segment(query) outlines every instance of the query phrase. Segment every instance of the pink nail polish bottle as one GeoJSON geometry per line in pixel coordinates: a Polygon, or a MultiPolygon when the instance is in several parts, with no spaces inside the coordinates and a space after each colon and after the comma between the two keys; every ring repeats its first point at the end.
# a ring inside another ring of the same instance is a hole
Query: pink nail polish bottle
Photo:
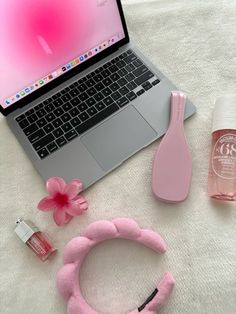
{"type": "Polygon", "coordinates": [[[25,221],[21,218],[16,221],[16,225],[15,232],[18,236],[42,261],[46,261],[52,253],[56,250],[46,236],[46,235],[41,232],[33,223],[29,221],[25,221]]]}
{"type": "Polygon", "coordinates": [[[210,197],[221,200],[232,201],[236,201],[236,95],[230,95],[221,97],[216,100],[213,117],[212,136],[212,149],[209,168],[208,185],[208,193],[210,197]]]}

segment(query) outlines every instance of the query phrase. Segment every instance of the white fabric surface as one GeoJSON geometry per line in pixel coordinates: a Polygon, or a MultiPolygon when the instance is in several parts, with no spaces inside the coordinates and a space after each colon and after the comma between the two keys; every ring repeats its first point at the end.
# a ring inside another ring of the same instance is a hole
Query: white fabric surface
{"type": "Polygon", "coordinates": [[[181,89],[186,92],[197,107],[198,113],[185,124],[186,132],[192,152],[193,160],[193,176],[191,192],[187,201],[178,205],[166,205],[156,201],[152,195],[150,187],[152,161],[157,142],[146,148],[84,193],[90,203],[88,212],[82,216],[75,219],[65,227],[57,228],[50,215],[36,210],[37,203],[45,194],[44,184],[7,126],[4,118],[0,117],[0,202],[1,206],[0,219],[1,223],[0,254],[0,313],[5,314],[66,314],[66,306],[55,288],[55,274],[62,264],[62,247],[73,237],[77,235],[91,222],[101,219],[110,219],[124,216],[136,219],[141,226],[160,232],[167,241],[168,250],[164,256],[160,256],[142,246],[119,240],[105,243],[96,248],[86,260],[82,270],[81,282],[82,290],[90,304],[96,308],[99,313],[111,313],[120,314],[141,305],[154,288],[154,284],[166,270],[170,270],[176,278],[176,288],[170,301],[160,314],[236,314],[236,206],[232,203],[211,202],[207,195],[207,180],[212,110],[215,98],[226,93],[233,93],[236,88],[236,0],[210,0],[206,1],[184,0],[163,0],[145,1],[125,0],[124,8],[131,36],[156,65],[181,89]],[[46,230],[51,236],[59,251],[53,260],[43,264],[21,243],[13,232],[14,222],[20,216],[33,220],[42,230],[46,230]]]}

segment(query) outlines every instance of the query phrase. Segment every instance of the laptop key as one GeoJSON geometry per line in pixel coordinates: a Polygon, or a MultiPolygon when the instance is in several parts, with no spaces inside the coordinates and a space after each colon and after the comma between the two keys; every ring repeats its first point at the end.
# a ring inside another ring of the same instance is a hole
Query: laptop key
{"type": "Polygon", "coordinates": [[[108,97],[103,100],[103,101],[107,107],[108,106],[111,105],[113,102],[112,98],[110,97],[108,97]]]}
{"type": "Polygon", "coordinates": [[[43,103],[41,103],[37,105],[33,108],[36,110],[36,111],[40,109],[44,106],[43,103]]]}
{"type": "Polygon", "coordinates": [[[47,145],[54,140],[54,136],[51,134],[49,134],[45,136],[33,144],[34,149],[37,151],[41,149],[47,145]]]}
{"type": "Polygon", "coordinates": [[[33,108],[29,110],[24,114],[27,116],[29,116],[34,113],[35,109],[34,111],[34,108],[33,108]]]}
{"type": "Polygon", "coordinates": [[[49,113],[55,109],[55,106],[51,103],[49,104],[44,107],[47,113],[48,112],[49,113]]]}
{"type": "Polygon", "coordinates": [[[151,87],[152,89],[152,84],[149,83],[151,82],[145,82],[143,85],[142,83],[142,87],[146,90],[150,89],[151,87]]]}
{"type": "Polygon", "coordinates": [[[128,71],[126,69],[122,68],[123,69],[120,69],[117,73],[122,77],[128,74],[128,71]]]}
{"type": "Polygon", "coordinates": [[[112,80],[108,77],[106,78],[102,81],[105,86],[110,86],[108,85],[112,84],[112,80]]]}
{"type": "Polygon", "coordinates": [[[79,115],[79,119],[83,122],[89,118],[89,115],[85,112],[84,112],[79,115]]]}
{"type": "Polygon", "coordinates": [[[67,113],[63,114],[60,118],[61,118],[63,122],[66,122],[70,120],[71,118],[71,117],[69,113],[67,113]]]}
{"type": "Polygon", "coordinates": [[[61,116],[64,112],[62,108],[58,108],[53,111],[53,112],[57,117],[61,116]]]}
{"type": "Polygon", "coordinates": [[[80,112],[86,111],[85,110],[89,107],[84,103],[82,103],[77,106],[77,107],[80,112]]]}
{"type": "Polygon", "coordinates": [[[86,102],[86,103],[88,106],[89,107],[93,106],[96,102],[94,99],[95,98],[90,97],[92,98],[89,98],[86,102]]]}
{"type": "Polygon", "coordinates": [[[75,88],[74,89],[69,92],[69,93],[71,97],[75,97],[80,94],[80,91],[75,88]]]}
{"type": "Polygon", "coordinates": [[[79,114],[79,110],[75,107],[73,108],[69,111],[69,112],[72,117],[74,117],[78,115],[79,114]]]}
{"type": "Polygon", "coordinates": [[[157,79],[153,81],[152,84],[153,86],[157,85],[160,81],[161,80],[157,79]]]}
{"type": "Polygon", "coordinates": [[[141,76],[142,74],[148,71],[148,68],[144,65],[138,68],[134,71],[132,73],[137,77],[141,76]]]}
{"type": "Polygon", "coordinates": [[[84,93],[80,94],[79,97],[80,100],[83,101],[87,100],[89,97],[85,91],[84,93]]]}
{"type": "Polygon", "coordinates": [[[94,76],[94,80],[95,82],[99,82],[103,80],[103,76],[100,74],[98,74],[94,76]]]}
{"type": "Polygon", "coordinates": [[[89,87],[93,87],[95,83],[93,79],[91,78],[85,82],[86,86],[89,87]]]}
{"type": "Polygon", "coordinates": [[[63,103],[62,99],[59,98],[55,100],[54,99],[53,104],[56,108],[57,107],[61,106],[63,103]]]}
{"type": "Polygon", "coordinates": [[[46,133],[51,133],[54,129],[53,125],[50,123],[48,124],[43,128],[46,133]]]}
{"type": "Polygon", "coordinates": [[[40,127],[44,127],[47,123],[48,122],[44,119],[46,118],[41,118],[41,119],[37,121],[37,125],[40,127]]]}
{"type": "Polygon", "coordinates": [[[37,111],[36,112],[36,113],[39,119],[40,118],[41,118],[45,116],[46,114],[46,112],[43,108],[37,111]]]}
{"type": "Polygon", "coordinates": [[[90,116],[92,116],[96,114],[97,112],[96,108],[94,107],[92,107],[88,109],[87,112],[90,116]]]}
{"type": "Polygon", "coordinates": [[[57,129],[53,131],[53,135],[57,138],[63,135],[63,132],[61,128],[57,128],[57,129]]]}
{"type": "Polygon", "coordinates": [[[84,133],[85,132],[97,124],[105,119],[118,110],[119,110],[119,107],[115,104],[113,102],[113,104],[101,111],[97,114],[88,120],[77,127],[76,126],[76,131],[80,134],[84,133]]]}
{"type": "Polygon", "coordinates": [[[95,88],[93,87],[89,89],[88,88],[87,92],[89,96],[92,96],[96,94],[97,92],[95,88]]]}
{"type": "Polygon", "coordinates": [[[17,123],[18,122],[24,119],[25,117],[25,115],[23,114],[19,116],[16,118],[17,123]]]}
{"type": "Polygon", "coordinates": [[[150,71],[148,71],[146,72],[139,77],[135,79],[135,83],[138,85],[141,85],[148,80],[154,76],[154,74],[150,71]]]}
{"type": "Polygon", "coordinates": [[[136,55],[134,55],[133,53],[131,54],[125,58],[124,57],[124,61],[128,64],[132,62],[137,59],[136,55]]]}
{"type": "Polygon", "coordinates": [[[66,102],[72,99],[72,98],[69,93],[67,93],[61,97],[64,102],[66,102]]]}
{"type": "Polygon", "coordinates": [[[117,73],[113,73],[110,77],[110,79],[114,82],[118,80],[119,78],[120,80],[120,75],[117,73]]]}
{"type": "Polygon", "coordinates": [[[49,113],[49,114],[45,116],[45,119],[49,122],[53,121],[56,117],[53,113],[49,113]]]}
{"type": "Polygon", "coordinates": [[[132,91],[133,90],[137,87],[136,83],[133,82],[133,81],[129,83],[126,85],[127,88],[132,91]]]}
{"type": "Polygon", "coordinates": [[[28,119],[29,122],[32,123],[38,120],[38,116],[37,118],[36,114],[33,114],[29,116],[28,119]]]}
{"type": "Polygon", "coordinates": [[[135,76],[131,73],[130,73],[125,76],[125,77],[128,82],[129,80],[129,82],[134,80],[135,78],[135,76]]]}
{"type": "Polygon", "coordinates": [[[101,82],[98,83],[94,86],[97,92],[101,91],[104,87],[105,88],[104,84],[101,82]]]}
{"type": "Polygon", "coordinates": [[[49,154],[48,150],[45,148],[41,149],[41,150],[37,152],[40,158],[42,159],[48,156],[49,154]]]}
{"type": "Polygon", "coordinates": [[[144,64],[143,63],[141,60],[138,59],[134,61],[133,64],[134,66],[138,68],[139,67],[144,64]]]}
{"type": "Polygon", "coordinates": [[[137,98],[136,94],[132,91],[130,92],[125,96],[129,99],[129,101],[135,100],[133,99],[137,98]]]}
{"type": "Polygon", "coordinates": [[[110,76],[110,71],[107,69],[106,69],[102,71],[101,74],[105,79],[107,77],[110,76]]]}
{"type": "Polygon", "coordinates": [[[67,142],[65,138],[63,136],[57,139],[56,140],[57,145],[60,147],[64,146],[67,142]]]}
{"type": "Polygon", "coordinates": [[[130,64],[126,66],[125,69],[129,72],[131,72],[135,70],[135,66],[132,64],[130,64]]]}
{"type": "Polygon", "coordinates": [[[127,84],[128,83],[126,79],[124,78],[122,78],[117,81],[117,82],[119,85],[121,87],[127,84]]]}
{"type": "Polygon", "coordinates": [[[78,136],[77,132],[75,130],[71,130],[65,134],[65,139],[66,137],[67,141],[70,141],[78,136]]]}
{"type": "Polygon", "coordinates": [[[114,64],[109,67],[109,71],[113,73],[118,71],[120,69],[114,64]]]}
{"type": "Polygon", "coordinates": [[[129,89],[125,86],[123,86],[123,87],[119,89],[119,92],[123,95],[124,95],[128,93],[129,93],[129,89]]]}
{"type": "MultiPolygon", "coordinates": [[[[104,99],[104,97],[102,93],[100,92],[95,95],[94,94],[94,98],[97,100],[95,101],[102,101],[100,100],[104,99]]],[[[119,86],[118,85],[118,87],[119,87],[119,86]]]]}
{"type": "Polygon", "coordinates": [[[118,92],[114,92],[111,96],[114,101],[115,101],[122,97],[122,95],[117,91],[118,92]]]}
{"type": "Polygon", "coordinates": [[[60,127],[63,123],[61,119],[59,118],[57,118],[57,119],[52,122],[52,123],[55,128],[60,127]]]}
{"type": "Polygon", "coordinates": [[[74,106],[75,106],[79,105],[81,103],[80,99],[77,97],[73,99],[69,102],[74,106]]]}
{"type": "Polygon", "coordinates": [[[78,126],[80,123],[81,123],[79,118],[77,117],[76,117],[71,120],[70,121],[71,125],[74,127],[78,126]]]}
{"type": "Polygon", "coordinates": [[[58,149],[58,147],[55,142],[51,142],[48,146],[47,144],[47,148],[50,153],[52,153],[58,149]]]}
{"type": "Polygon", "coordinates": [[[72,127],[70,123],[68,122],[66,123],[61,127],[65,133],[72,129],[72,127]]]}
{"type": "Polygon", "coordinates": [[[23,130],[23,131],[25,134],[27,136],[33,133],[38,130],[38,125],[37,127],[36,123],[34,123],[30,125],[24,129],[23,130]]]}
{"type": "Polygon", "coordinates": [[[109,96],[112,92],[112,90],[108,87],[106,87],[106,88],[102,90],[102,94],[105,96],[109,96]]]}
{"type": "Polygon", "coordinates": [[[115,64],[119,67],[117,68],[121,68],[125,66],[127,64],[122,60],[120,60],[120,61],[115,64]]]}
{"type": "Polygon", "coordinates": [[[140,90],[136,93],[138,97],[139,96],[142,95],[142,94],[146,92],[144,91],[146,90],[142,89],[140,90]]]}
{"type": "Polygon", "coordinates": [[[65,112],[70,111],[68,110],[72,109],[73,106],[72,105],[70,102],[66,102],[68,103],[65,103],[62,107],[65,112]]]}
{"type": "Polygon", "coordinates": [[[100,111],[104,109],[105,108],[106,108],[105,104],[102,102],[100,102],[95,105],[95,106],[98,111],[100,111]]]}
{"type": "Polygon", "coordinates": [[[83,83],[79,85],[78,88],[78,89],[81,93],[87,90],[87,86],[83,83]]]}
{"type": "Polygon", "coordinates": [[[129,101],[125,96],[123,97],[118,100],[117,101],[117,105],[118,103],[119,107],[122,107],[129,103],[129,101]]]}
{"type": "Polygon", "coordinates": [[[38,130],[32,134],[28,136],[29,141],[32,143],[33,143],[41,138],[45,135],[47,134],[41,129],[38,130]]]}
{"type": "Polygon", "coordinates": [[[116,82],[111,85],[109,87],[112,91],[116,91],[120,88],[118,84],[116,82]]]}

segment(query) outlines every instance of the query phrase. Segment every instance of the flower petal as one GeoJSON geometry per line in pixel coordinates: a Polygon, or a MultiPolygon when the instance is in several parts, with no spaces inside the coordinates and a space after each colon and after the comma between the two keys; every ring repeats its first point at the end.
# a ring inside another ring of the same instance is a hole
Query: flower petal
{"type": "Polygon", "coordinates": [[[68,198],[71,200],[78,195],[78,194],[82,189],[82,184],[80,180],[73,180],[69,182],[66,186],[64,190],[64,193],[67,194],[68,198]]]}
{"type": "Polygon", "coordinates": [[[47,211],[54,210],[56,206],[56,205],[53,199],[49,196],[48,197],[44,197],[38,204],[37,206],[38,208],[39,209],[43,211],[47,211]]]}
{"type": "Polygon", "coordinates": [[[68,205],[67,209],[66,207],[66,211],[69,215],[73,216],[77,216],[82,214],[88,208],[88,204],[85,198],[81,196],[78,196],[76,200],[77,201],[71,201],[70,205],[68,205]]]}
{"type": "Polygon", "coordinates": [[[66,223],[67,218],[66,216],[66,212],[62,210],[55,210],[53,214],[53,216],[55,223],[59,226],[60,226],[66,223]]]}
{"type": "Polygon", "coordinates": [[[66,224],[74,217],[66,213],[65,225],[66,224]]]}
{"type": "Polygon", "coordinates": [[[46,185],[47,190],[49,194],[53,197],[54,196],[58,193],[62,193],[63,192],[66,185],[65,181],[61,178],[57,177],[53,177],[49,179],[48,178],[46,185]]]}

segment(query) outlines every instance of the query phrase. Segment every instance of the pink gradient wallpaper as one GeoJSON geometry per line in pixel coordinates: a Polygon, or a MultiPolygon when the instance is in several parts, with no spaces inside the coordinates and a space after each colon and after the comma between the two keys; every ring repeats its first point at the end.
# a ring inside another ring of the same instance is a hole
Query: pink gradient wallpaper
{"type": "Polygon", "coordinates": [[[104,41],[119,33],[124,34],[123,29],[118,10],[116,0],[49,0],[0,0],[0,19],[1,23],[0,30],[0,102],[2,105],[4,100],[64,65],[104,41]]]}

